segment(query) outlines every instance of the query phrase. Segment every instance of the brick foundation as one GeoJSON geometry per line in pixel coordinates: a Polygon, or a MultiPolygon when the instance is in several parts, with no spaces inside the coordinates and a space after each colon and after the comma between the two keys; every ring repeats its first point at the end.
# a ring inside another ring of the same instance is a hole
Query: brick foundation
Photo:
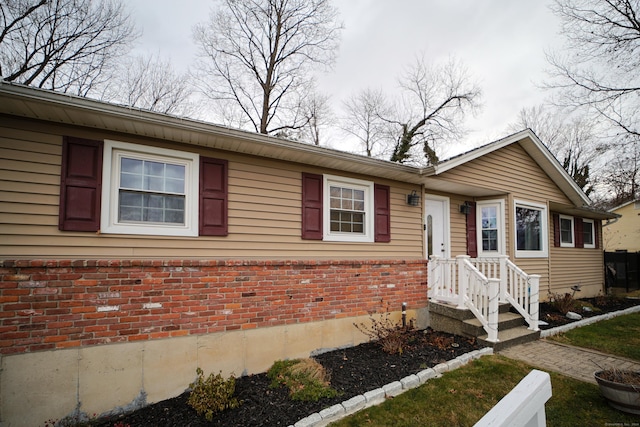
{"type": "Polygon", "coordinates": [[[167,260],[5,260],[0,263],[0,354],[12,354],[73,347],[211,333],[317,321],[362,315],[375,311],[384,311],[388,303],[391,310],[398,310],[404,301],[411,310],[427,306],[427,260],[397,261],[380,260],[370,261],[167,260]]]}

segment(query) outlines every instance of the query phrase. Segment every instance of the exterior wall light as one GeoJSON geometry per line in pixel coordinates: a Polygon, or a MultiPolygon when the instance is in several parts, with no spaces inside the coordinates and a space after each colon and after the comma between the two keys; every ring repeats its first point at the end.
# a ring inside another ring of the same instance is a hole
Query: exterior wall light
{"type": "Polygon", "coordinates": [[[420,196],[415,192],[417,191],[413,190],[412,193],[407,195],[407,204],[411,206],[418,206],[420,202],[420,196]]]}
{"type": "Polygon", "coordinates": [[[471,206],[466,202],[463,203],[465,204],[460,205],[460,213],[467,215],[471,212],[470,211],[471,206]]]}

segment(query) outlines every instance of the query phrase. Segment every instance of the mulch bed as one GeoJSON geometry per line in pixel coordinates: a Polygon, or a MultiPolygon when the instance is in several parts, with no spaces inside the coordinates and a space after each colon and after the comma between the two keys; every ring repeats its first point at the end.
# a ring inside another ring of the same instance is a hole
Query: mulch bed
{"type": "MultiPolygon", "coordinates": [[[[585,301],[597,308],[593,311],[576,311],[576,313],[581,315],[583,318],[587,318],[601,315],[607,313],[621,310],[635,306],[640,304],[640,299],[622,298],[581,298],[580,301],[585,301]]],[[[549,324],[547,325],[540,325],[540,329],[545,330],[578,321],[569,319],[564,315],[555,310],[550,303],[545,302],[540,304],[539,310],[540,314],[539,319],[549,324]]]]}
{"type": "MultiPolygon", "coordinates": [[[[382,351],[380,346],[375,343],[365,343],[357,346],[325,353],[315,357],[331,374],[331,385],[341,393],[337,398],[322,399],[318,402],[301,402],[291,400],[285,388],[272,389],[265,373],[240,377],[236,381],[236,395],[242,402],[240,407],[222,412],[209,422],[187,405],[188,393],[150,405],[129,414],[107,418],[90,424],[101,427],[174,426],[187,427],[210,426],[240,427],[263,426],[289,426],[311,414],[365,392],[377,388],[479,348],[475,341],[453,335],[428,330],[412,331],[411,345],[401,354],[390,355],[382,351]]],[[[584,317],[590,317],[639,305],[639,299],[595,298],[585,299],[599,310],[591,312],[579,312],[584,317]]],[[[548,323],[540,329],[547,329],[574,322],[555,311],[549,303],[540,303],[540,319],[548,323]]],[[[205,366],[205,375],[209,373],[205,366]]]]}
{"type": "MultiPolygon", "coordinates": [[[[224,411],[216,416],[212,422],[198,416],[194,410],[186,404],[188,393],[146,407],[126,415],[102,420],[91,425],[104,427],[169,426],[191,427],[202,426],[248,427],[253,426],[289,426],[314,413],[355,396],[380,387],[480,348],[473,340],[428,329],[411,331],[410,345],[400,354],[386,354],[376,343],[366,343],[356,346],[324,353],[314,357],[331,373],[331,386],[341,393],[338,397],[330,399],[326,398],[316,402],[301,402],[291,400],[285,388],[272,389],[265,373],[240,377],[236,381],[236,395],[243,403],[237,408],[224,411]]],[[[205,375],[209,374],[205,366],[205,375]]]]}

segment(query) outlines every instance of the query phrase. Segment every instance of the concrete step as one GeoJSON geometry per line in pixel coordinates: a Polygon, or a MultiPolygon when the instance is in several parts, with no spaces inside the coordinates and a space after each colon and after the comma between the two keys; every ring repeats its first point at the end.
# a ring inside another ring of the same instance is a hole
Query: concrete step
{"type": "MultiPolygon", "coordinates": [[[[438,314],[446,316],[453,319],[462,320],[472,319],[476,317],[467,309],[458,309],[456,305],[447,303],[442,303],[431,301],[429,303],[429,312],[432,314],[438,314]]],[[[510,308],[510,304],[499,304],[499,313],[505,313],[509,312],[510,308]]]]}
{"type": "MultiPolygon", "coordinates": [[[[498,320],[498,330],[501,331],[519,327],[525,325],[525,320],[521,315],[510,312],[506,312],[502,313],[499,313],[498,320]]],[[[471,319],[468,319],[463,321],[462,329],[463,333],[472,336],[477,337],[485,333],[485,331],[480,321],[475,316],[471,319]]]]}
{"type": "Polygon", "coordinates": [[[494,343],[486,341],[489,335],[485,334],[477,337],[478,343],[481,345],[492,347],[496,351],[516,345],[538,340],[540,337],[540,331],[534,331],[530,330],[525,326],[522,326],[498,331],[498,342],[494,343]]]}

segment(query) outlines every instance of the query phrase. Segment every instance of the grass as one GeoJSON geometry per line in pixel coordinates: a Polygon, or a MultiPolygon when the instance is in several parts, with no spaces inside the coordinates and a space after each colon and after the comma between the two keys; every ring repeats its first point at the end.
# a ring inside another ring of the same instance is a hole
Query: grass
{"type": "Polygon", "coordinates": [[[571,345],[588,348],[607,353],[616,355],[635,360],[640,361],[640,313],[633,313],[627,315],[615,317],[615,318],[598,322],[590,325],[578,328],[550,337],[553,341],[571,345]]]}
{"type": "MultiPolygon", "coordinates": [[[[472,426],[534,368],[524,363],[496,355],[486,356],[463,367],[445,374],[382,404],[362,411],[330,425],[334,427],[352,427],[361,426],[380,427],[445,426],[472,426]]],[[[586,383],[551,372],[552,391],[553,395],[546,405],[547,426],[552,427],[623,425],[638,425],[640,418],[625,414],[608,406],[596,385],[586,383]]]]}

